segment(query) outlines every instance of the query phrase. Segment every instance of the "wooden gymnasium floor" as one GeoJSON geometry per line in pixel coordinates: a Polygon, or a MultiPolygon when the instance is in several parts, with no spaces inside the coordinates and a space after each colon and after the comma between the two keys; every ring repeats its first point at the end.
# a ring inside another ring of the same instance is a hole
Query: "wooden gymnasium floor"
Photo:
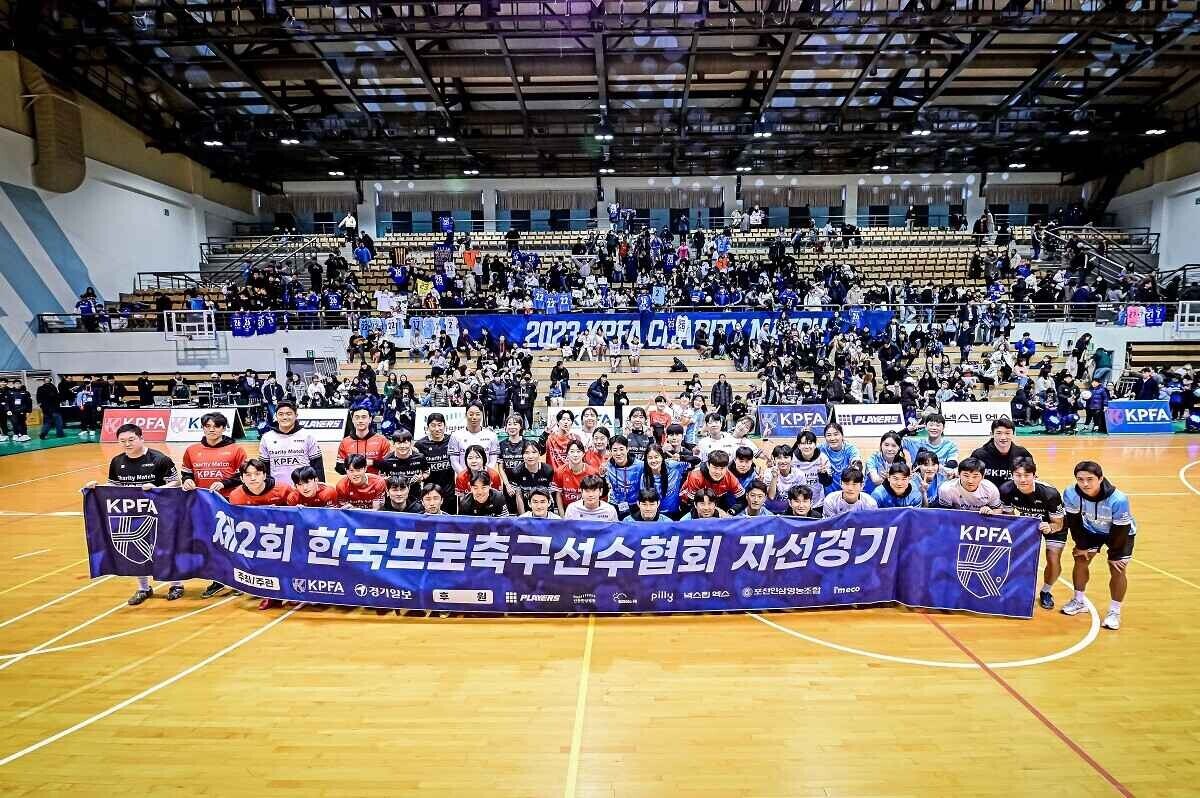
{"type": "MultiPolygon", "coordinates": [[[[94,443],[0,459],[0,794],[195,795],[679,796],[1194,795],[1200,782],[1200,620],[1200,439],[1181,436],[1137,439],[1028,439],[1045,477],[1064,487],[1078,458],[1099,458],[1117,485],[1131,494],[1140,529],[1122,631],[1098,630],[1097,618],[1039,611],[1029,622],[887,608],[721,616],[536,619],[405,619],[356,610],[255,611],[251,598],[200,600],[197,582],[177,604],[157,598],[138,608],[125,607],[133,579],[87,580],[77,486],[103,474],[109,452],[94,443]]],[[[1107,603],[1105,568],[1098,562],[1089,595],[1103,610],[1107,603]]],[[[1065,583],[1054,592],[1060,604],[1070,596],[1065,583]]]]}

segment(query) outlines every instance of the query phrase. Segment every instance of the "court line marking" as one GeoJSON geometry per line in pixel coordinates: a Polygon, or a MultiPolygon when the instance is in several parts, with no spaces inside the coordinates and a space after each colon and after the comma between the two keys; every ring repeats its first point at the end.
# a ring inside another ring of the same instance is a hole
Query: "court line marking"
{"type": "Polygon", "coordinates": [[[16,560],[23,559],[41,554],[50,552],[52,549],[43,549],[15,556],[11,559],[16,560]]]}
{"type": "Polygon", "coordinates": [[[184,614],[175,616],[147,625],[100,637],[51,648],[45,648],[33,651],[5,654],[0,654],[0,661],[26,656],[50,654],[80,648],[130,636],[136,634],[169,625],[220,606],[241,597],[233,595],[184,614]]]}
{"type": "Polygon", "coordinates": [[[1103,778],[1119,793],[1127,798],[1133,798],[1132,792],[1044,714],[989,665],[980,658],[956,636],[948,629],[942,625],[930,614],[920,613],[945,636],[980,669],[998,684],[1066,745],[1090,766],[1099,775],[1103,778]]]}
{"type": "Polygon", "coordinates": [[[15,487],[43,480],[80,472],[81,471],[92,470],[103,467],[102,463],[41,476],[36,478],[25,480],[19,482],[4,484],[0,485],[0,489],[15,487]]]}
{"type": "Polygon", "coordinates": [[[123,601],[115,606],[60,633],[27,651],[6,659],[0,663],[0,671],[4,670],[70,635],[120,610],[129,606],[127,602],[123,601]]]}
{"type": "Polygon", "coordinates": [[[170,686],[250,642],[281,623],[305,605],[301,603],[292,608],[265,625],[260,627],[231,644],[198,662],[136,694],[71,726],[11,754],[0,760],[0,767],[5,766],[106,718],[170,686]]]}
{"type": "MultiPolygon", "coordinates": [[[[977,669],[979,666],[971,662],[952,662],[940,660],[930,660],[879,653],[843,645],[809,635],[774,622],[756,613],[748,613],[750,617],[786,634],[811,643],[846,653],[894,663],[939,668],[962,669],[977,669]]],[[[985,663],[989,668],[1002,669],[1026,667],[1050,663],[1073,655],[1087,647],[1098,637],[1100,629],[1100,618],[1093,604],[1085,598],[1091,620],[1090,628],[1083,638],[1068,648],[1044,656],[1020,660],[985,663]]],[[[1060,583],[1070,586],[1069,582],[1060,578],[1060,583]]]]}
{"type": "Polygon", "coordinates": [[[41,575],[30,579],[11,587],[0,590],[0,595],[3,595],[34,583],[40,580],[67,570],[87,561],[88,558],[85,557],[53,571],[41,575]]]}
{"type": "Polygon", "coordinates": [[[1184,578],[1150,564],[1141,559],[1134,559],[1130,561],[1144,566],[1160,574],[1184,584],[1195,589],[1200,590],[1200,584],[1192,582],[1184,578]]]}
{"type": "Polygon", "coordinates": [[[55,598],[21,614],[0,623],[0,628],[3,628],[13,623],[43,610],[106,581],[112,578],[110,574],[89,582],[81,587],[55,598]]]}
{"type": "Polygon", "coordinates": [[[1194,460],[1182,466],[1178,472],[1178,478],[1187,489],[1198,496],[1200,496],[1200,489],[1196,488],[1186,476],[1186,472],[1193,467],[1200,464],[1200,460],[1194,460]]]}
{"type": "Polygon", "coordinates": [[[579,681],[566,780],[564,794],[565,798],[574,798],[576,792],[582,739],[595,630],[595,615],[589,615],[579,681]]]}
{"type": "Polygon", "coordinates": [[[190,641],[206,633],[222,621],[217,619],[180,638],[175,639],[158,649],[115,670],[105,674],[25,710],[16,715],[16,720],[25,720],[51,707],[56,706],[98,686],[109,682],[154,660],[161,655],[190,641]]]}
{"type": "Polygon", "coordinates": [[[80,511],[35,512],[20,511],[0,510],[0,516],[30,517],[35,516],[70,517],[78,517],[84,514],[80,511]]]}
{"type": "Polygon", "coordinates": [[[1124,492],[1128,496],[1186,496],[1190,495],[1189,493],[1180,491],[1181,492],[1124,492]]]}

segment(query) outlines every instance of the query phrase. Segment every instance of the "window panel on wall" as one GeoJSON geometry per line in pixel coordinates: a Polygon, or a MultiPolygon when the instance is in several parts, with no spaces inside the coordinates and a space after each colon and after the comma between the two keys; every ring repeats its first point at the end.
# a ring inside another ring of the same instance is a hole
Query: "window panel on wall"
{"type": "Polygon", "coordinates": [[[428,233],[433,232],[433,222],[434,214],[429,211],[412,211],[412,232],[417,233],[428,233]]]}
{"type": "Polygon", "coordinates": [[[332,211],[314,212],[312,219],[311,231],[316,233],[323,232],[333,233],[338,232],[334,226],[341,219],[335,220],[332,211]]]}
{"type": "Polygon", "coordinates": [[[549,225],[551,230],[558,231],[565,231],[571,229],[571,211],[568,209],[554,209],[549,211],[549,225]]]}
{"type": "Polygon", "coordinates": [[[788,217],[787,226],[791,228],[808,228],[811,224],[813,215],[812,210],[809,206],[797,207],[793,206],[788,208],[788,217]]]}
{"type": "Polygon", "coordinates": [[[888,226],[890,218],[890,209],[888,205],[869,205],[867,211],[867,226],[888,226]]]}
{"type": "Polygon", "coordinates": [[[1030,203],[1028,207],[1028,215],[1029,217],[1028,224],[1045,223],[1048,221],[1051,211],[1050,205],[1045,203],[1030,203]]]}
{"type": "Polygon", "coordinates": [[[527,210],[510,210],[511,215],[510,228],[523,232],[529,232],[531,229],[531,212],[527,210]]]}
{"type": "Polygon", "coordinates": [[[916,215],[914,226],[922,228],[930,227],[931,210],[929,205],[916,205],[914,208],[916,215]]]}

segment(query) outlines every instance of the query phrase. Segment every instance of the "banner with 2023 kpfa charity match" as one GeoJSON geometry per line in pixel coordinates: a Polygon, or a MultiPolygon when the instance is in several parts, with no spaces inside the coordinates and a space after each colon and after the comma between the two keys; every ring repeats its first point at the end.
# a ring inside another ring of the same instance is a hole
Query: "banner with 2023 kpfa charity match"
{"type": "Polygon", "coordinates": [[[84,509],[92,575],[151,575],[160,580],[199,578],[215,580],[258,596],[287,600],[405,609],[522,613],[737,611],[889,603],[1024,618],[1032,616],[1040,540],[1036,519],[943,510],[905,509],[858,512],[821,520],[769,517],[640,524],[410,515],[357,510],[233,506],[213,492],[103,487],[85,492],[84,509]]]}

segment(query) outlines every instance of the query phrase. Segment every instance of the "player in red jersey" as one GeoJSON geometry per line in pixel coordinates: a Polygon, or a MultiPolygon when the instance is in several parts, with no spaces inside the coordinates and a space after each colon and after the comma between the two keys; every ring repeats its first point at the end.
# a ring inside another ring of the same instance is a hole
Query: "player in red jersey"
{"type": "MultiPolygon", "coordinates": [[[[188,447],[183,455],[181,473],[183,490],[208,489],[227,497],[241,483],[240,469],[247,458],[246,452],[225,433],[228,427],[228,419],[220,411],[202,415],[203,440],[188,447]]],[[[226,586],[214,580],[202,591],[201,598],[210,598],[220,593],[226,586]]]]}
{"type": "Polygon", "coordinates": [[[335,488],[320,481],[316,472],[311,466],[302,466],[292,471],[293,492],[289,497],[289,506],[312,507],[332,507],[338,505],[338,498],[335,488]]]}
{"type": "MultiPolygon", "coordinates": [[[[232,490],[228,498],[231,504],[243,506],[286,506],[290,504],[289,498],[293,492],[291,487],[276,482],[272,476],[270,464],[263,458],[250,458],[240,468],[242,484],[232,490]]],[[[261,611],[276,605],[276,600],[263,597],[258,606],[261,611]]]]}
{"type": "Polygon", "coordinates": [[[364,408],[358,408],[351,413],[351,422],[353,426],[351,434],[342,439],[338,449],[335,469],[338,474],[345,474],[347,469],[347,459],[354,454],[360,454],[366,457],[368,471],[375,474],[380,473],[376,463],[391,453],[391,446],[387,438],[371,429],[371,412],[364,408]]]}
{"type": "Polygon", "coordinates": [[[719,504],[725,502],[727,509],[733,506],[731,500],[741,499],[745,492],[739,481],[729,471],[730,454],[723,450],[715,449],[708,453],[707,462],[692,470],[685,479],[681,489],[681,505],[690,507],[694,497],[700,490],[706,489],[712,491],[719,504]]]}
{"type": "Polygon", "coordinates": [[[375,501],[386,493],[386,480],[377,474],[368,473],[367,458],[361,454],[351,454],[347,460],[347,475],[340,480],[336,487],[337,502],[345,509],[372,509],[375,501]]]}

